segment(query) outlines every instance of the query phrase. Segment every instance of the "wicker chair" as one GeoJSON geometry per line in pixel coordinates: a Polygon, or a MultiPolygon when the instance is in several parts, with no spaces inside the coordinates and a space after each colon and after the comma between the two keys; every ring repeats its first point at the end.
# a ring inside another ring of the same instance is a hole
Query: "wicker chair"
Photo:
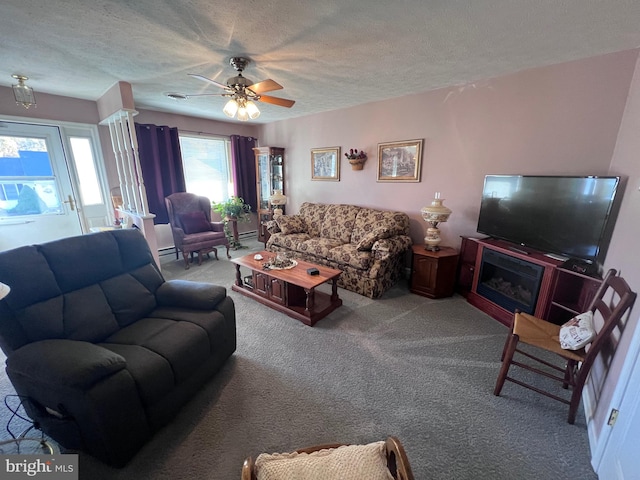
{"type": "MultiPolygon", "coordinates": [[[[399,439],[390,435],[384,442],[383,448],[386,464],[386,468],[393,479],[398,480],[415,480],[413,475],[407,456],[399,439]]],[[[308,454],[312,455],[316,452],[326,451],[323,456],[325,459],[329,457],[338,449],[348,444],[334,443],[309,447],[296,450],[294,454],[281,454],[285,456],[296,456],[296,454],[308,454]]],[[[260,467],[261,455],[255,461],[250,457],[246,459],[242,468],[241,480],[257,480],[260,467]]],[[[270,479],[291,478],[302,480],[309,478],[319,478],[317,470],[306,475],[298,469],[294,472],[289,472],[283,476],[271,474],[265,477],[270,479]]],[[[350,478],[370,478],[359,473],[364,462],[354,460],[350,478]]],[[[341,473],[335,477],[329,477],[322,475],[323,480],[331,480],[344,479],[344,463],[337,465],[341,473]]],[[[375,447],[374,443],[367,445],[356,445],[353,451],[357,452],[368,447],[375,447]]],[[[386,470],[384,478],[388,478],[386,470]]]]}

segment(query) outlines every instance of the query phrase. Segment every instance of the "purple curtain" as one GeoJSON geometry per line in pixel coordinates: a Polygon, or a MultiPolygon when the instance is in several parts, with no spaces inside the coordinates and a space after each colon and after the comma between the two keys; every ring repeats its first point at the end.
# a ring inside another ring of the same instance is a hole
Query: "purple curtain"
{"type": "Polygon", "coordinates": [[[253,212],[257,212],[257,195],[256,176],[255,157],[253,149],[255,147],[256,139],[252,137],[245,137],[237,135],[230,135],[231,145],[232,169],[233,180],[236,191],[236,196],[243,198],[245,202],[250,205],[253,212]]]}
{"type": "Polygon", "coordinates": [[[136,124],[135,125],[138,142],[140,162],[149,206],[149,212],[156,215],[153,223],[157,224],[170,223],[165,203],[165,197],[173,193],[186,191],[180,146],[178,133],[178,129],[165,126],[158,126],[150,124],[136,124]]]}

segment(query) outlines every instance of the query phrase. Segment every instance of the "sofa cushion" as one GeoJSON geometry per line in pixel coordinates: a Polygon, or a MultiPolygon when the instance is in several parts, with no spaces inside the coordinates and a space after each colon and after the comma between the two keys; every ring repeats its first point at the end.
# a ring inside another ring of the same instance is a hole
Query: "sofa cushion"
{"type": "Polygon", "coordinates": [[[359,251],[356,245],[352,244],[343,244],[328,251],[327,259],[340,265],[348,265],[357,269],[365,270],[369,268],[372,260],[372,254],[370,250],[366,251],[359,251]]]}
{"type": "Polygon", "coordinates": [[[306,226],[305,221],[303,216],[299,215],[281,215],[277,217],[276,216],[275,220],[281,232],[284,234],[305,233],[306,231],[306,226]]]}
{"type": "Polygon", "coordinates": [[[151,405],[165,396],[174,386],[174,376],[169,362],[163,357],[147,348],[137,345],[132,345],[108,343],[98,344],[103,348],[119,355],[126,360],[126,368],[133,378],[144,405],[151,405]]]}
{"type": "Polygon", "coordinates": [[[192,212],[186,212],[179,215],[180,221],[186,234],[190,234],[208,231],[212,231],[211,223],[207,219],[203,211],[194,211],[192,212]]]}
{"type": "Polygon", "coordinates": [[[350,241],[351,243],[358,244],[362,239],[366,235],[376,228],[383,226],[390,229],[392,235],[408,235],[409,231],[409,219],[408,215],[402,212],[386,211],[378,210],[367,208],[361,208],[356,218],[350,241]]]}
{"type": "Polygon", "coordinates": [[[371,249],[376,241],[383,239],[388,238],[393,235],[392,230],[388,227],[376,227],[371,231],[364,235],[359,242],[356,247],[358,251],[366,251],[371,249]]]}
{"type": "Polygon", "coordinates": [[[320,204],[305,202],[300,206],[299,214],[304,217],[307,230],[306,230],[310,237],[319,237],[326,211],[329,206],[328,204],[320,204]]]}
{"type": "Polygon", "coordinates": [[[298,251],[310,254],[315,256],[324,258],[328,257],[331,250],[343,244],[340,240],[328,238],[311,238],[299,244],[298,251]]]}
{"type": "Polygon", "coordinates": [[[119,326],[103,291],[99,285],[91,285],[91,286],[68,293],[63,296],[64,307],[63,311],[64,321],[64,332],[63,337],[74,340],[81,340],[91,342],[97,342],[102,340],[119,329],[119,326]]]}
{"type": "Polygon", "coordinates": [[[209,339],[206,330],[192,322],[178,322],[171,320],[159,318],[144,318],[124,328],[107,338],[103,343],[110,343],[142,346],[165,358],[171,366],[175,384],[182,383],[207,360],[210,354],[209,339]]]}
{"type": "Polygon", "coordinates": [[[59,287],[46,259],[36,246],[24,246],[13,250],[8,254],[0,255],[0,281],[12,287],[11,294],[4,299],[11,309],[16,310],[50,299],[62,293],[59,287]]]}
{"type": "Polygon", "coordinates": [[[356,216],[361,208],[353,205],[342,205],[330,205],[326,210],[322,227],[320,233],[320,237],[327,238],[336,239],[343,243],[349,243],[351,239],[352,231],[354,227],[356,216]]]}
{"type": "Polygon", "coordinates": [[[291,234],[287,235],[280,232],[270,235],[267,246],[268,248],[272,245],[283,247],[290,249],[294,251],[300,251],[300,245],[311,238],[308,234],[304,233],[291,234]]]}
{"type": "Polygon", "coordinates": [[[104,281],[100,284],[118,323],[120,327],[126,326],[148,315],[156,306],[156,300],[155,295],[131,274],[126,273],[104,281]]]}
{"type": "MultiPolygon", "coordinates": [[[[113,235],[100,235],[100,233],[90,234],[67,238],[42,244],[38,246],[53,273],[62,292],[70,292],[99,282],[123,273],[124,269],[119,245],[113,235]]],[[[138,231],[137,233],[144,242],[144,239],[138,231]]]]}
{"type": "Polygon", "coordinates": [[[157,318],[163,318],[178,321],[190,322],[202,328],[208,335],[212,355],[215,355],[223,344],[235,341],[234,337],[224,334],[227,333],[231,334],[235,330],[226,328],[223,325],[230,320],[225,318],[222,313],[217,311],[189,310],[183,308],[167,307],[159,307],[150,314],[150,317],[157,318]]]}

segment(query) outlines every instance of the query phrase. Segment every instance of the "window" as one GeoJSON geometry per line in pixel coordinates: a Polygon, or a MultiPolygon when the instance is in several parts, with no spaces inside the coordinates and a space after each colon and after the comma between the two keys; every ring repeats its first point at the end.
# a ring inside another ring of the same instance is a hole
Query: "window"
{"type": "Polygon", "coordinates": [[[208,197],[212,201],[218,203],[226,200],[235,193],[231,173],[231,165],[230,142],[228,138],[201,135],[195,136],[179,134],[186,188],[187,192],[208,197]]]}
{"type": "Polygon", "coordinates": [[[5,216],[35,215],[48,214],[62,214],[62,207],[45,138],[2,135],[0,139],[0,217],[5,216]]]}
{"type": "Polygon", "coordinates": [[[79,187],[82,203],[85,206],[103,204],[103,199],[92,149],[91,138],[75,137],[69,137],[75,168],[78,178],[79,187]]]}

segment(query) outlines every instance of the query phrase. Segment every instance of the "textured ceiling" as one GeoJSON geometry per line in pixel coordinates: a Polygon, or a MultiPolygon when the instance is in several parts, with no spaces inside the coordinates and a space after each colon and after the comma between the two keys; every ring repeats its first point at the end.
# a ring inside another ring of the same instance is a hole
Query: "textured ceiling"
{"type": "Polygon", "coordinates": [[[187,76],[188,72],[204,75],[223,83],[236,74],[227,62],[231,56],[249,56],[253,61],[243,74],[254,82],[271,78],[285,87],[271,95],[297,100],[291,109],[259,103],[262,114],[256,123],[265,123],[455,85],[461,85],[529,68],[640,47],[640,0],[341,0],[238,0],[231,2],[204,0],[57,0],[2,0],[0,7],[0,85],[11,85],[13,72],[29,76],[28,84],[39,92],[96,100],[118,80],[132,84],[136,107],[228,121],[221,111],[225,100],[217,95],[176,101],[166,97],[166,93],[217,93],[222,90],[187,76]]]}

